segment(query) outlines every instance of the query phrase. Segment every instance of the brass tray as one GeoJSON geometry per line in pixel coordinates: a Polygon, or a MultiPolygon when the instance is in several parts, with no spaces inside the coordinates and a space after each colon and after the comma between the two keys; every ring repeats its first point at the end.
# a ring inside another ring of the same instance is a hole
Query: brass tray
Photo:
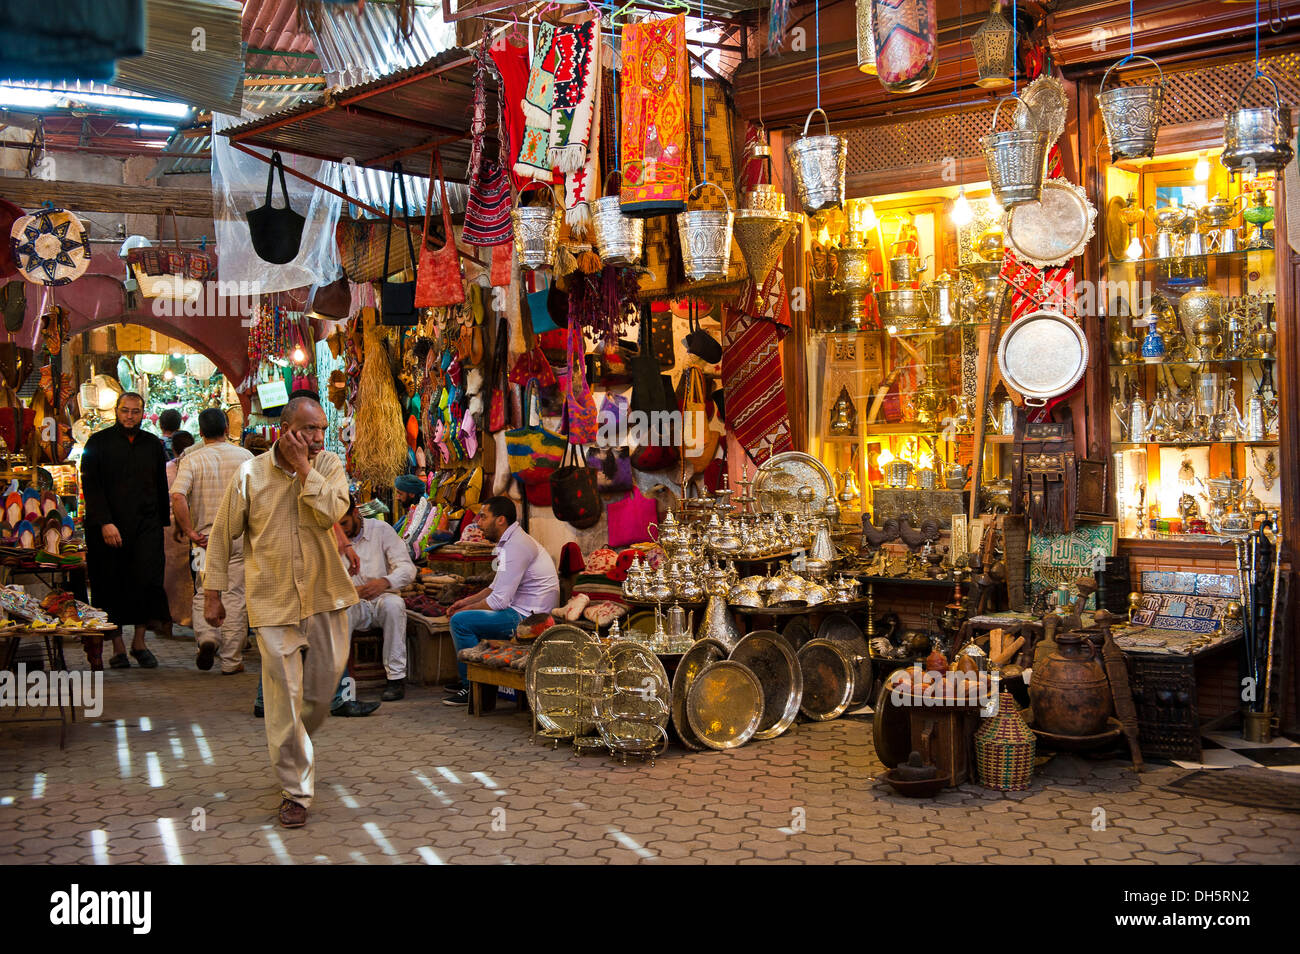
{"type": "Polygon", "coordinates": [[[873,740],[877,758],[889,769],[907,761],[911,751],[911,725],[908,707],[894,705],[890,688],[886,682],[878,694],[873,716],[873,740]]]}
{"type": "Polygon", "coordinates": [[[764,696],[762,686],[753,672],[740,663],[728,659],[710,663],[695,677],[687,693],[686,712],[691,729],[707,748],[722,750],[736,748],[751,739],[762,721],[764,696]]]}
{"type": "Polygon", "coordinates": [[[587,667],[593,667],[598,659],[599,644],[594,634],[567,624],[559,624],[546,630],[533,644],[524,673],[526,696],[545,737],[564,738],[578,734],[577,718],[579,707],[578,691],[579,675],[587,667]]]}
{"type": "Polygon", "coordinates": [[[855,688],[855,665],[837,641],[823,639],[812,639],[799,651],[798,658],[803,676],[804,690],[800,708],[802,713],[813,721],[828,721],[841,715],[851,704],[855,688]]]}
{"type": "Polygon", "coordinates": [[[838,642],[854,663],[855,677],[855,690],[850,704],[855,707],[868,702],[873,681],[873,673],[869,647],[861,628],[846,612],[837,612],[826,615],[817,631],[817,638],[838,642]]]}
{"type": "Polygon", "coordinates": [[[1020,102],[1014,111],[1014,120],[1017,128],[1023,129],[1031,126],[1048,133],[1047,149],[1059,140],[1064,131],[1068,109],[1068,99],[1063,82],[1052,76],[1043,75],[1031,82],[1019,95],[1020,102]]]}
{"type": "Polygon", "coordinates": [[[1007,328],[998,346],[997,361],[1006,385],[1022,395],[1028,403],[1040,405],[1050,398],[1066,393],[1076,385],[1087,369],[1089,348],[1081,327],[1059,312],[1042,309],[1022,316],[1007,328]]]}
{"type": "Polygon", "coordinates": [[[728,658],[727,648],[716,640],[707,637],[700,640],[682,656],[673,678],[672,691],[672,720],[681,741],[686,748],[698,751],[707,748],[691,728],[686,713],[686,700],[691,684],[703,669],[710,664],[728,658]]]}
{"type": "Polygon", "coordinates": [[[1045,180],[1039,201],[1019,204],[1006,212],[1005,236],[1007,244],[1016,254],[1017,258],[1039,267],[1063,265],[1084,251],[1093,234],[1097,212],[1083,189],[1062,178],[1045,180]]]}
{"type": "Polygon", "coordinates": [[[813,637],[806,616],[793,618],[782,631],[782,635],[796,652],[813,637]]]}
{"type": "Polygon", "coordinates": [[[609,695],[601,703],[596,715],[601,722],[612,721],[638,722],[662,727],[667,724],[671,699],[671,683],[663,664],[655,653],[643,644],[629,640],[619,640],[607,649],[602,660],[604,668],[612,673],[609,695]]]}
{"type": "Polygon", "coordinates": [[[795,652],[783,636],[771,630],[757,630],[743,637],[736,645],[729,658],[746,666],[758,679],[764,694],[763,716],[753,738],[767,739],[779,737],[793,724],[798,715],[803,692],[802,672],[795,652]]]}
{"type": "Polygon", "coordinates": [[[827,496],[835,494],[834,483],[828,470],[819,460],[804,452],[790,451],[772,456],[759,467],[755,475],[751,493],[761,510],[801,514],[807,509],[798,496],[800,489],[806,486],[813,490],[812,510],[820,510],[827,496]]]}

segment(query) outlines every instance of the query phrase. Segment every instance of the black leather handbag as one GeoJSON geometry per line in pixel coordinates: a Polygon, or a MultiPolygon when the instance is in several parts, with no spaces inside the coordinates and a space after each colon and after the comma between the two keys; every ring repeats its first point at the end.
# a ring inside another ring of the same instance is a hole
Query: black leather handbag
{"type": "Polygon", "coordinates": [[[251,240],[255,253],[263,260],[272,264],[285,264],[294,260],[298,255],[306,219],[293,210],[289,201],[282,158],[279,152],[273,152],[269,171],[264,205],[247,213],[246,217],[249,227],[251,240]],[[272,204],[272,192],[275,174],[278,169],[285,204],[283,208],[275,208],[272,204]]]}
{"type": "Polygon", "coordinates": [[[384,278],[380,283],[381,299],[381,323],[386,326],[408,326],[418,324],[419,312],[415,304],[416,282],[414,278],[410,281],[394,282],[388,281],[392,234],[394,230],[394,202],[396,190],[400,189],[403,208],[404,231],[413,269],[418,261],[409,229],[405,227],[409,214],[408,204],[401,163],[396,161],[393,166],[388,207],[388,224],[385,243],[384,278]]]}

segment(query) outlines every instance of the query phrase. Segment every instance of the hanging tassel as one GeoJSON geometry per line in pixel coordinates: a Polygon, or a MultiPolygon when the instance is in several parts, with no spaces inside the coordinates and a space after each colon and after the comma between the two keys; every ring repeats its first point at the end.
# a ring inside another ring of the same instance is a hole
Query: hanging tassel
{"type": "Polygon", "coordinates": [[[603,268],[603,263],[598,255],[589,247],[579,252],[576,258],[578,268],[583,274],[592,275],[600,273],[603,268]]]}
{"type": "Polygon", "coordinates": [[[767,53],[776,54],[783,49],[788,32],[790,0],[772,0],[769,16],[769,30],[767,44],[767,53]]]}

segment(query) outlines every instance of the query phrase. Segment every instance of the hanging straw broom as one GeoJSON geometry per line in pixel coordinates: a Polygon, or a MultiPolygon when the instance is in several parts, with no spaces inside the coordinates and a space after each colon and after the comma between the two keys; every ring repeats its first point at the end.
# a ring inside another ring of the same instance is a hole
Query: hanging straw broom
{"type": "Polygon", "coordinates": [[[406,434],[388,356],[380,335],[373,324],[367,324],[364,333],[364,358],[358,391],[354,441],[352,447],[352,476],[359,481],[368,482],[377,487],[391,486],[398,475],[404,471],[407,455],[406,434]]]}

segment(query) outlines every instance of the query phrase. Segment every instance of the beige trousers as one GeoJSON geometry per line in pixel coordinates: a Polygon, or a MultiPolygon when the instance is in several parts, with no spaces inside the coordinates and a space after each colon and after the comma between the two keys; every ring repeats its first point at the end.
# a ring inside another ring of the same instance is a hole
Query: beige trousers
{"type": "Polygon", "coordinates": [[[227,616],[220,627],[214,627],[204,619],[204,576],[201,570],[196,576],[196,585],[193,597],[193,627],[197,644],[201,645],[206,642],[217,642],[222,672],[232,672],[242,664],[242,653],[248,633],[248,619],[245,598],[245,566],[241,547],[232,548],[228,569],[228,587],[222,594],[222,602],[227,616]]]}
{"type": "Polygon", "coordinates": [[[328,717],[331,703],[347,662],[351,640],[347,609],[312,615],[296,625],[257,627],[256,632],[262,659],[265,724],[270,760],[282,786],[284,796],[308,808],[314,795],[315,769],[311,736],[328,717]]]}

